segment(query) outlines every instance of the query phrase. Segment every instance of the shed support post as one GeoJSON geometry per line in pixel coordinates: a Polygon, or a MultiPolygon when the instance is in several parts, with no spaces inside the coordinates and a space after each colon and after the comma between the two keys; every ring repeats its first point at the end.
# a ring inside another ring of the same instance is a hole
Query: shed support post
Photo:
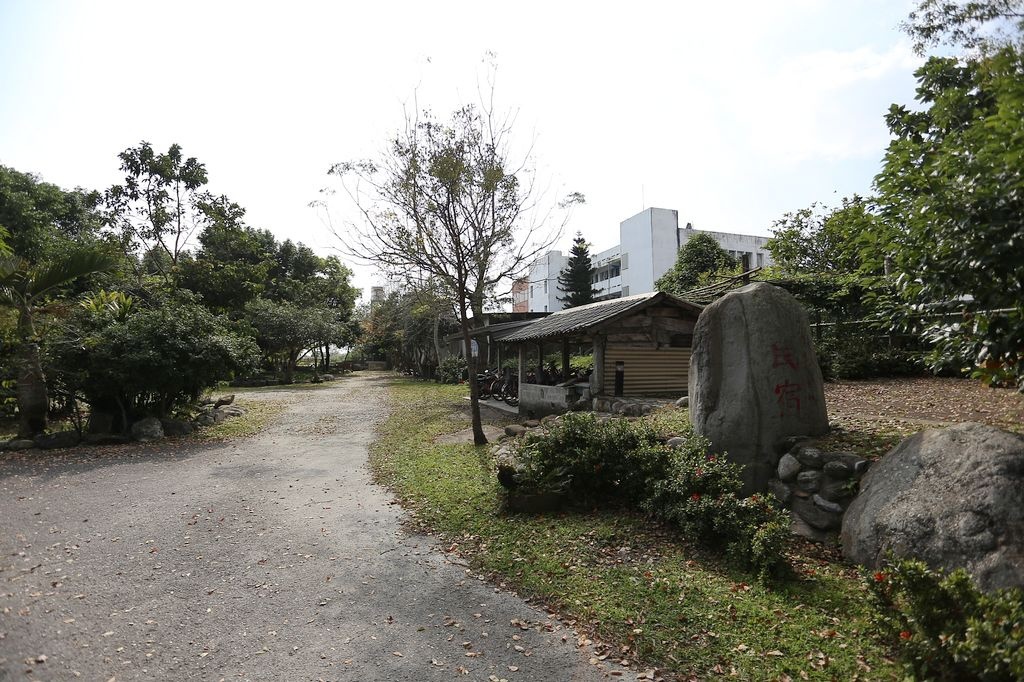
{"type": "Polygon", "coordinates": [[[518,381],[520,386],[524,385],[526,382],[527,344],[520,344],[518,347],[518,381]]]}
{"type": "Polygon", "coordinates": [[[594,366],[591,378],[591,393],[595,396],[603,394],[604,388],[604,362],[606,338],[602,335],[594,337],[593,346],[593,358],[594,366]]]}
{"type": "Polygon", "coordinates": [[[537,367],[535,375],[535,383],[539,384],[543,384],[542,378],[543,374],[544,350],[544,342],[540,340],[537,344],[538,359],[537,360],[537,367]]]}
{"type": "Polygon", "coordinates": [[[562,346],[561,350],[562,372],[563,382],[568,380],[570,371],[570,346],[568,337],[562,338],[562,346]]]}

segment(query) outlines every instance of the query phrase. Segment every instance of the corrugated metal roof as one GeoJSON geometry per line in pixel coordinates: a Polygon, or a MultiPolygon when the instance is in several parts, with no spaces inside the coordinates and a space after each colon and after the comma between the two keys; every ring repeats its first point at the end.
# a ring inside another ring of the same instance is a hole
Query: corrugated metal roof
{"type": "Polygon", "coordinates": [[[677,298],[663,292],[650,292],[632,296],[609,300],[556,312],[547,317],[535,321],[523,328],[503,338],[504,342],[511,342],[537,340],[574,334],[598,326],[611,320],[643,309],[661,300],[669,301],[696,313],[700,312],[701,306],[677,298]]]}
{"type": "MultiPolygon", "coordinates": [[[[513,321],[475,327],[470,330],[470,336],[474,337],[491,335],[496,340],[502,340],[510,334],[518,330],[535,322],[538,318],[513,321]]],[[[460,331],[444,337],[446,341],[462,340],[462,332],[460,331]]]]}

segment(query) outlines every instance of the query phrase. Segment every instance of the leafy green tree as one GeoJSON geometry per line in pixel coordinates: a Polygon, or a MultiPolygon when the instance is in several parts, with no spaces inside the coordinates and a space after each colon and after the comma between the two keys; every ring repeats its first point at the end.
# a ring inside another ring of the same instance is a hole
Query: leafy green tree
{"type": "Polygon", "coordinates": [[[927,48],[944,43],[970,49],[992,50],[1006,45],[1024,30],[1024,0],[973,0],[954,2],[950,0],[918,0],[915,8],[901,26],[914,41],[914,48],[919,55],[923,55],[927,48]]]}
{"type": "Polygon", "coordinates": [[[208,182],[206,167],[194,157],[184,158],[180,145],[172,144],[166,153],[157,153],[149,142],[144,141],[120,154],[121,170],[125,175],[124,183],[109,188],[104,195],[109,224],[119,231],[122,246],[128,254],[162,253],[164,257],[151,256],[146,263],[157,269],[167,283],[174,283],[178,261],[193,234],[201,231],[209,221],[209,208],[214,199],[204,188],[208,182]]]}
{"type": "Polygon", "coordinates": [[[861,234],[875,229],[876,217],[871,213],[868,201],[858,196],[844,198],[840,207],[829,208],[815,202],[810,207],[786,214],[773,224],[773,237],[766,243],[776,269],[786,274],[812,273],[830,275],[850,275],[860,272],[863,266],[861,255],[861,234]]]}
{"type": "Polygon", "coordinates": [[[146,416],[165,416],[173,410],[191,405],[209,388],[254,364],[259,353],[251,339],[234,331],[227,322],[196,303],[180,296],[154,298],[144,304],[127,303],[125,297],[108,293],[87,301],[51,345],[52,364],[59,372],[69,392],[81,394],[90,405],[95,416],[110,415],[114,431],[124,431],[137,419],[146,416]]]}
{"type": "Polygon", "coordinates": [[[450,303],[436,286],[425,283],[393,291],[382,301],[363,311],[360,349],[366,357],[387,359],[396,368],[413,369],[422,377],[431,377],[440,363],[442,336],[459,330],[450,303]]]}
{"type": "Polygon", "coordinates": [[[198,237],[199,247],[194,254],[185,254],[180,260],[180,285],[200,295],[205,305],[218,312],[241,316],[248,302],[264,294],[271,282],[271,272],[275,268],[278,245],[272,233],[250,227],[244,223],[244,209],[224,198],[206,205],[211,222],[198,237]]]}
{"type": "Polygon", "coordinates": [[[593,303],[598,292],[592,285],[594,269],[589,251],[589,246],[583,237],[578,231],[570,251],[570,256],[567,264],[558,277],[558,286],[560,291],[567,296],[557,298],[563,303],[565,308],[570,308],[593,303]]]}
{"type": "Polygon", "coordinates": [[[711,235],[703,232],[697,232],[689,238],[679,251],[675,265],[656,281],[656,289],[676,295],[681,295],[698,284],[702,275],[715,272],[736,266],[736,260],[725,251],[711,235]]]}
{"type": "Polygon", "coordinates": [[[8,246],[23,259],[31,264],[52,258],[63,252],[75,250],[84,242],[97,239],[102,225],[102,217],[96,209],[100,194],[79,189],[68,191],[28,173],[24,173],[8,167],[0,166],[0,228],[6,229],[8,246]]]}
{"type": "Polygon", "coordinates": [[[321,311],[316,311],[294,303],[273,301],[263,298],[256,298],[247,305],[247,318],[256,333],[256,341],[266,356],[274,360],[280,369],[285,383],[292,383],[298,360],[303,351],[311,347],[318,339],[323,330],[319,327],[321,311]]]}
{"type": "Polygon", "coordinates": [[[876,181],[880,211],[886,230],[881,237],[890,247],[875,254],[876,261],[888,255],[894,263],[897,287],[908,315],[937,346],[936,365],[957,360],[978,365],[982,375],[996,381],[1013,379],[1024,388],[1024,229],[1020,218],[1024,213],[1024,60],[1019,49],[1009,46],[977,59],[931,58],[918,72],[917,100],[926,107],[917,111],[893,104],[886,119],[893,137],[876,181]]]}
{"type": "Polygon", "coordinates": [[[45,375],[41,364],[36,321],[37,312],[51,294],[62,285],[91,273],[111,268],[115,262],[108,254],[97,251],[80,251],[59,257],[51,262],[32,265],[16,255],[0,256],[0,305],[10,306],[17,312],[17,335],[21,345],[17,374],[17,398],[19,413],[19,437],[28,438],[46,431],[49,400],[45,375]]]}
{"type": "MultiPolygon", "coordinates": [[[[348,251],[388,269],[433,279],[453,302],[459,318],[465,348],[470,346],[471,315],[478,318],[498,285],[512,281],[534,257],[553,242],[558,230],[546,237],[538,231],[541,225],[531,220],[531,215],[549,215],[538,211],[529,172],[508,157],[510,128],[491,113],[468,105],[453,113],[450,123],[439,122],[426,113],[407,123],[405,131],[397,136],[381,161],[335,164],[330,173],[343,178],[356,176],[358,186],[372,195],[349,191],[366,222],[342,237],[348,251]]],[[[476,383],[470,381],[470,399],[475,444],[487,443],[482,427],[476,383]]],[[[475,359],[470,358],[469,373],[476,373],[475,359]]],[[[583,198],[579,195],[571,195],[570,204],[583,198]]]]}

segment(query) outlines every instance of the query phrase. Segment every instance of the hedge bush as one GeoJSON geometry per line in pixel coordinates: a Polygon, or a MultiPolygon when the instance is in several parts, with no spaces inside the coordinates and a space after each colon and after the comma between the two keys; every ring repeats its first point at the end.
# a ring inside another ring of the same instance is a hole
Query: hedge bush
{"type": "Polygon", "coordinates": [[[684,441],[680,447],[668,447],[648,421],[617,419],[601,422],[588,412],[565,415],[542,435],[529,435],[517,443],[513,454],[521,465],[518,483],[532,490],[555,490],[564,492],[573,503],[589,507],[619,506],[643,510],[678,527],[683,534],[702,545],[722,549],[765,577],[784,565],[782,547],[789,530],[785,515],[766,497],[739,498],[741,486],[739,466],[708,452],[708,442],[691,431],[683,435],[684,441]]]}
{"type": "Polygon", "coordinates": [[[865,578],[877,609],[876,624],[882,637],[893,645],[915,679],[962,681],[972,680],[1007,681],[1024,679],[1024,590],[1010,589],[987,593],[980,591],[965,571],[960,569],[947,574],[930,570],[920,561],[904,560],[890,563],[883,571],[865,573],[865,578]]]}
{"type": "Polygon", "coordinates": [[[460,356],[449,356],[440,362],[437,369],[437,377],[440,382],[446,384],[455,384],[460,382],[466,378],[467,362],[465,358],[460,356]]]}

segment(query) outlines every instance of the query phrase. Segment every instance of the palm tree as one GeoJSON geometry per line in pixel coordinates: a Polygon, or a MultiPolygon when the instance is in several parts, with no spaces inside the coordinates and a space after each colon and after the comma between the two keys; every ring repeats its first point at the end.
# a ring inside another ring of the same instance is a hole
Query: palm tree
{"type": "Polygon", "coordinates": [[[18,335],[22,343],[17,370],[17,401],[19,412],[19,438],[30,438],[45,431],[47,425],[48,395],[39,353],[39,340],[36,333],[34,320],[38,305],[44,297],[58,287],[82,276],[112,268],[115,262],[109,254],[93,251],[78,251],[61,257],[49,263],[32,265],[16,255],[0,255],[0,304],[11,306],[18,311],[18,335]]]}

